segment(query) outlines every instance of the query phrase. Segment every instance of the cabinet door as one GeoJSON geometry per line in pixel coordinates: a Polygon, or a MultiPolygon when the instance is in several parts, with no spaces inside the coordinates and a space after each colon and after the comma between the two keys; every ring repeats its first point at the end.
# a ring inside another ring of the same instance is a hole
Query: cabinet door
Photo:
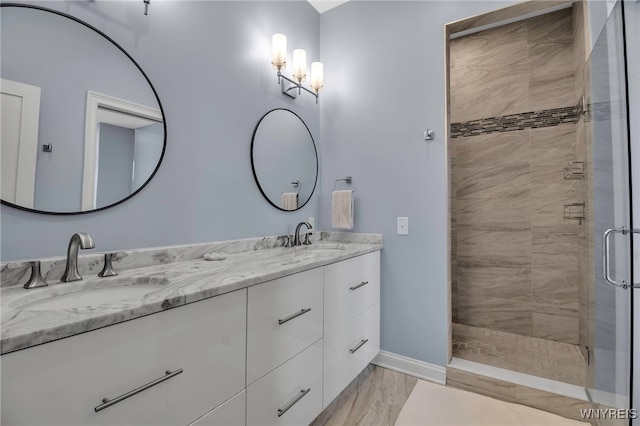
{"type": "Polygon", "coordinates": [[[380,252],[374,252],[326,266],[324,279],[325,297],[325,330],[340,326],[347,321],[353,318],[380,300],[380,252]]]}
{"type": "Polygon", "coordinates": [[[199,419],[188,426],[246,426],[246,391],[244,390],[199,419]]]}
{"type": "Polygon", "coordinates": [[[325,407],[335,399],[340,393],[368,364],[378,353],[380,348],[380,335],[379,320],[380,316],[379,303],[377,303],[347,323],[339,330],[327,334],[324,340],[324,393],[323,402],[325,407]]]}
{"type": "Polygon", "coordinates": [[[264,426],[276,425],[281,426],[287,425],[296,426],[309,425],[322,410],[322,339],[315,344],[282,365],[257,381],[247,388],[247,426],[257,425],[264,426]]]}
{"type": "Polygon", "coordinates": [[[262,284],[249,288],[248,298],[247,365],[247,385],[252,383],[320,339],[322,335],[323,319],[323,268],[318,268],[262,284]]]}
{"type": "Polygon", "coordinates": [[[244,388],[246,323],[246,290],[241,290],[166,311],[2,356],[2,425],[86,426],[147,425],[187,425],[244,388]],[[182,373],[99,412],[93,411],[105,398],[113,399],[164,376],[166,371],[176,371],[183,368],[182,373]]]}

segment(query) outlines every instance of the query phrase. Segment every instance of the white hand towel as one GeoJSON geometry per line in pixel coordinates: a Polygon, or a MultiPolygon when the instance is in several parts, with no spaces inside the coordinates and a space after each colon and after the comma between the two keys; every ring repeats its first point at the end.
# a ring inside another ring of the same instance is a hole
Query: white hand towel
{"type": "Polygon", "coordinates": [[[282,208],[285,210],[296,210],[298,207],[298,194],[295,192],[284,192],[286,193],[282,193],[282,198],[281,202],[282,204],[282,208]]]}
{"type": "Polygon", "coordinates": [[[333,191],[332,200],[332,228],[353,229],[354,215],[354,199],[352,190],[341,190],[337,191],[333,191]]]}

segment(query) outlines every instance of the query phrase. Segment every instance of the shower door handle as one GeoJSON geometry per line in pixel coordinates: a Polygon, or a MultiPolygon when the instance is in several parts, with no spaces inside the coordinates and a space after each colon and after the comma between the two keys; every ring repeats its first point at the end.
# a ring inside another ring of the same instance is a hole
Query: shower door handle
{"type": "Polygon", "coordinates": [[[627,235],[640,234],[640,229],[627,229],[623,227],[619,228],[615,228],[609,229],[603,233],[603,250],[603,277],[607,283],[615,287],[626,289],[630,287],[636,288],[640,288],[640,283],[634,283],[630,284],[625,280],[618,282],[611,277],[610,268],[610,236],[613,234],[618,234],[627,235]]]}

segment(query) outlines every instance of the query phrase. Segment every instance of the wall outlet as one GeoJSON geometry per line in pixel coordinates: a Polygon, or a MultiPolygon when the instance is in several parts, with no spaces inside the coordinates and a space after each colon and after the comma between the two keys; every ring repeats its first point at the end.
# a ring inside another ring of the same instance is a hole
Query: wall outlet
{"type": "Polygon", "coordinates": [[[400,235],[408,235],[408,217],[397,217],[397,234],[400,235]]]}
{"type": "Polygon", "coordinates": [[[315,218],[313,217],[309,217],[308,221],[310,225],[311,225],[313,230],[307,233],[312,234],[313,232],[314,229],[315,231],[315,218]]]}

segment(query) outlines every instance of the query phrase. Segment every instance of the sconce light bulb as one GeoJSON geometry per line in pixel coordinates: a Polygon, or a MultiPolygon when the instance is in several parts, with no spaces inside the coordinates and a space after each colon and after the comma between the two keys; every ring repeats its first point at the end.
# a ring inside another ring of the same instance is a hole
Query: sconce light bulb
{"type": "Polygon", "coordinates": [[[305,79],[306,75],[306,51],[302,49],[295,49],[293,52],[293,75],[298,81],[300,83],[305,79]]]}
{"type": "Polygon", "coordinates": [[[311,86],[314,91],[318,94],[323,87],[323,64],[320,62],[313,62],[311,65],[311,86]]]}
{"type": "Polygon", "coordinates": [[[286,69],[286,62],[287,42],[285,34],[274,34],[272,38],[272,63],[274,67],[279,71],[282,69],[286,69]]]}

